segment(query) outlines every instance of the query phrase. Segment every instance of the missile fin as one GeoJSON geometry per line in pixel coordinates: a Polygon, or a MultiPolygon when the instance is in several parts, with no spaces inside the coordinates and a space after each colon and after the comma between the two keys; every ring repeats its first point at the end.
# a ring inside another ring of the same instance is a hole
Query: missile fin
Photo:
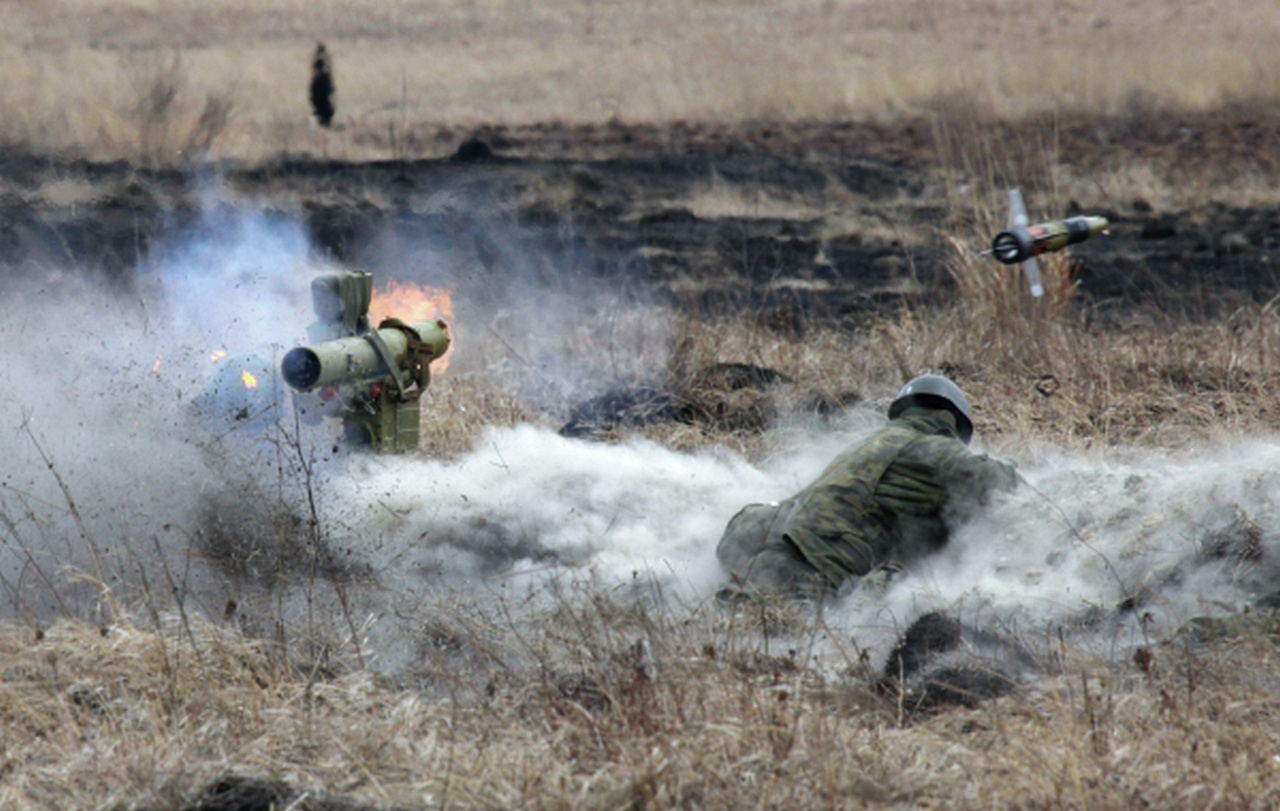
{"type": "Polygon", "coordinates": [[[1041,279],[1040,267],[1036,258],[1033,257],[1028,259],[1023,263],[1032,296],[1037,298],[1043,296],[1044,290],[1041,279]]]}
{"type": "Polygon", "coordinates": [[[1025,227],[1029,224],[1029,219],[1025,205],[1020,190],[1015,188],[1007,191],[1010,209],[1010,226],[1014,228],[1025,227]]]}

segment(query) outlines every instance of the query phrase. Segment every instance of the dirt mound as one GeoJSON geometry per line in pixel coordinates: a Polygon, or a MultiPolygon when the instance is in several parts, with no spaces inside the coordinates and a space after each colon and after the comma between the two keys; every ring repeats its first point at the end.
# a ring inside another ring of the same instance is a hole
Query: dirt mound
{"type": "Polygon", "coordinates": [[[781,414],[800,412],[827,418],[840,413],[863,400],[858,392],[844,392],[836,395],[804,390],[792,379],[773,369],[744,363],[717,363],[699,370],[687,378],[641,386],[614,389],[576,404],[570,410],[569,420],[559,429],[562,435],[580,438],[608,436],[614,430],[638,428],[664,422],[673,422],[699,426],[712,431],[760,431],[781,414]]]}
{"type": "Polygon", "coordinates": [[[230,774],[211,783],[195,801],[183,807],[183,811],[268,811],[279,808],[290,808],[309,811],[393,811],[384,807],[358,803],[344,797],[323,792],[300,791],[281,781],[230,774]]]}

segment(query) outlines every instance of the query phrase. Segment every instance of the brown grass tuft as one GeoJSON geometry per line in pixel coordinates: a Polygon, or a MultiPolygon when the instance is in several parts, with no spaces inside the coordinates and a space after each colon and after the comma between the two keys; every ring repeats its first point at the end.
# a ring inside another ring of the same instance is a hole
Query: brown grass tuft
{"type": "Polygon", "coordinates": [[[357,671],[318,681],[274,663],[260,643],[208,625],[148,631],[122,622],[105,631],[64,621],[35,637],[30,628],[5,627],[1,632],[4,775],[0,798],[6,808],[182,806],[226,774],[278,780],[321,801],[407,807],[735,807],[762,802],[773,807],[861,805],[1167,807],[1171,805],[1265,807],[1277,802],[1274,755],[1280,736],[1268,719],[1280,709],[1268,676],[1278,663],[1275,646],[1258,637],[1200,651],[1172,645],[1149,648],[1141,666],[1122,667],[1071,656],[1061,677],[978,709],[899,719],[894,702],[861,688],[855,678],[808,669],[802,649],[766,654],[723,625],[728,616],[698,613],[683,619],[637,613],[598,595],[562,606],[519,645],[541,663],[534,670],[492,670],[468,691],[451,688],[438,700],[357,671]]]}
{"type": "MultiPolygon", "coordinates": [[[[726,446],[758,460],[783,450],[813,395],[875,417],[904,380],[929,369],[954,376],[973,401],[980,443],[1023,460],[1048,447],[1090,452],[1130,445],[1168,450],[1280,430],[1280,326],[1274,301],[1195,322],[1148,310],[1106,319],[1079,306],[1071,255],[1045,258],[1046,297],[1032,301],[1020,272],[974,256],[1004,223],[1003,191],[1017,185],[1035,212],[1061,214],[1076,197],[1174,210],[1205,202],[1275,203],[1274,9],[1257,1],[1013,4],[998,0],[759,3],[484,3],[163,4],[60,3],[0,7],[0,65],[6,67],[0,140],[100,159],[178,165],[197,155],[257,160],[290,153],[346,159],[438,157],[478,124],[779,118],[931,121],[935,163],[948,185],[943,238],[952,246],[943,302],[837,325],[751,313],[690,314],[662,304],[633,309],[592,300],[554,345],[528,347],[510,314],[497,314],[425,400],[423,453],[450,459],[476,447],[488,426],[562,423],[577,394],[540,373],[542,358],[577,359],[580,379],[679,385],[706,410],[761,415],[767,430],[728,420],[622,427],[613,439],[642,434],[679,450],[726,446]],[[339,117],[332,132],[311,129],[305,95],[308,57],[319,35],[338,56],[339,117]],[[723,393],[698,375],[718,363],[754,364],[792,380],[785,393],[723,393]],[[1203,136],[1177,117],[1210,109],[1197,122],[1240,153],[1171,165],[1166,146],[1203,136]],[[1124,142],[1124,156],[1060,155],[1058,133],[1084,120],[1100,143],[1124,142]]],[[[146,624],[117,603],[102,623],[0,624],[0,809],[185,808],[228,774],[284,783],[295,807],[738,808],[746,807],[1263,808],[1280,806],[1275,639],[1252,633],[1204,646],[1150,640],[1129,658],[1107,661],[1061,645],[1048,676],[976,709],[912,714],[903,699],[870,689],[876,668],[844,633],[785,609],[650,604],[643,584],[556,584],[545,606],[441,599],[425,609],[402,671],[387,676],[351,652],[367,618],[345,615],[342,628],[289,627],[267,606],[228,606],[222,622],[164,614],[150,592],[146,624]],[[818,668],[809,653],[822,643],[840,665],[818,668]]],[[[692,191],[688,206],[701,215],[764,216],[802,205],[778,195],[730,193],[713,182],[692,191]]]]}

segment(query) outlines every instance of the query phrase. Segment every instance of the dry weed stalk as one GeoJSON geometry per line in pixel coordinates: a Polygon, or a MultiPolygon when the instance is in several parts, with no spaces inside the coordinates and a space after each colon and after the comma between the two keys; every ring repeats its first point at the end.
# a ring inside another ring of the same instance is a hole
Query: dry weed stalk
{"type": "Polygon", "coordinates": [[[104,145],[96,109],[133,106],[118,55],[139,48],[173,49],[214,88],[237,87],[237,127],[218,142],[228,155],[252,161],[297,149],[361,160],[452,148],[437,129],[549,121],[713,121],[732,117],[893,121],[950,105],[967,116],[976,105],[1003,119],[1076,111],[1114,117],[1157,117],[1164,109],[1199,110],[1242,101],[1261,110],[1274,106],[1276,62],[1269,5],[1251,0],[1226,0],[1209,8],[1144,0],[1127,5],[1085,0],[1068,10],[1040,5],[1011,12],[1002,3],[877,0],[855,3],[806,2],[783,7],[664,1],[599,10],[593,0],[554,0],[533,11],[509,2],[483,6],[459,0],[391,11],[370,0],[329,7],[213,3],[206,8],[148,3],[143,11],[128,6],[71,0],[54,10],[14,8],[0,43],[9,86],[3,89],[7,128],[48,146],[111,160],[137,148],[134,142],[104,145]],[[341,83],[351,111],[343,133],[309,132],[305,94],[307,59],[320,32],[344,66],[341,83]]]}
{"type": "Polygon", "coordinates": [[[156,53],[132,54],[124,67],[135,98],[123,116],[136,130],[136,157],[149,167],[203,159],[229,124],[234,105],[232,94],[229,90],[208,92],[198,111],[192,114],[185,100],[189,82],[180,51],[175,50],[166,54],[156,53]]]}

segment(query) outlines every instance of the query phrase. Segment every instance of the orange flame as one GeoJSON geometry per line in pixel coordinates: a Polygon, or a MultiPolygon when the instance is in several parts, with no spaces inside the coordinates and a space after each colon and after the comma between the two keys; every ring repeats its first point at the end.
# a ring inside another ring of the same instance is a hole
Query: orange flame
{"type": "Polygon", "coordinates": [[[158,373],[161,367],[163,356],[162,354],[157,356],[156,360],[152,368],[152,373],[158,373]]]}
{"type": "Polygon", "coordinates": [[[213,351],[210,356],[211,361],[215,363],[225,358],[228,354],[225,349],[219,349],[213,351]]]}
{"type": "Polygon", "coordinates": [[[437,288],[389,279],[384,286],[373,291],[369,312],[374,325],[388,317],[395,317],[409,323],[432,319],[442,319],[447,322],[453,318],[452,289],[437,288]]]}
{"type": "Polygon", "coordinates": [[[243,370],[241,375],[244,386],[249,389],[256,388],[258,385],[258,381],[256,377],[247,370],[243,370]]]}
{"type": "MultiPolygon", "coordinates": [[[[375,328],[384,318],[395,317],[407,323],[412,323],[435,319],[443,320],[451,327],[454,314],[452,288],[438,288],[406,282],[402,282],[392,279],[373,291],[369,310],[370,322],[375,328]]],[[[431,365],[433,375],[441,375],[446,371],[453,346],[431,365]]]]}

